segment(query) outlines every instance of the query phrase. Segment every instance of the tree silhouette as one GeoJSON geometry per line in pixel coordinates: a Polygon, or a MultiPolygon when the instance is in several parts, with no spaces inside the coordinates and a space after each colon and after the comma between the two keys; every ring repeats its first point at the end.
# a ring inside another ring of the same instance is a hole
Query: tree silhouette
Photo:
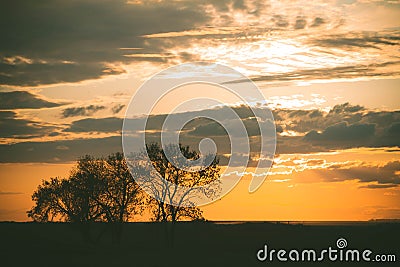
{"type": "MultiPolygon", "coordinates": [[[[170,221],[175,222],[179,220],[203,220],[202,211],[193,205],[192,199],[193,193],[200,192],[211,197],[220,191],[218,159],[210,155],[206,156],[211,165],[197,171],[190,171],[180,168],[177,161],[182,160],[181,153],[185,159],[196,160],[201,157],[197,152],[191,150],[186,146],[179,145],[179,147],[171,145],[166,146],[166,152],[157,143],[146,145],[147,152],[151,162],[151,166],[144,164],[144,153],[138,153],[129,158],[132,175],[123,154],[119,153],[113,154],[105,158],[96,158],[88,155],[80,158],[67,179],[57,177],[41,183],[31,197],[35,204],[27,213],[29,217],[38,222],[61,221],[78,223],[107,222],[118,224],[128,221],[133,215],[141,213],[146,207],[150,213],[153,221],[165,222],[170,221]],[[135,179],[140,179],[141,185],[151,190],[157,198],[152,198],[145,194],[135,179]],[[184,186],[188,189],[181,195],[177,194],[177,186],[184,186]],[[164,179],[155,179],[156,172],[164,179]],[[166,154],[172,156],[172,162],[167,158],[166,154]],[[178,200],[174,204],[170,205],[172,199],[178,200]],[[211,182],[216,182],[209,186],[211,182]]],[[[121,231],[119,227],[116,234],[120,235],[121,231]]]]}
{"type": "Polygon", "coordinates": [[[41,185],[39,185],[37,190],[32,194],[32,199],[37,204],[28,212],[28,216],[32,218],[34,221],[43,222],[58,220],[73,222],[80,222],[94,220],[94,217],[88,215],[93,213],[83,210],[89,206],[87,205],[81,205],[85,198],[81,195],[77,195],[75,186],[72,181],[58,178],[51,178],[50,181],[43,181],[41,185]]]}
{"type": "Polygon", "coordinates": [[[151,166],[142,165],[144,154],[143,152],[131,157],[128,161],[132,170],[136,170],[136,178],[141,180],[141,185],[146,187],[157,198],[151,198],[150,203],[152,207],[153,220],[158,221],[165,222],[169,221],[174,222],[180,220],[203,220],[204,218],[200,209],[194,206],[191,198],[194,193],[201,192],[210,197],[218,193],[220,189],[219,178],[220,169],[218,165],[218,159],[211,155],[206,156],[211,164],[203,169],[196,171],[190,171],[180,168],[181,152],[185,159],[196,160],[201,156],[197,152],[192,150],[187,146],[181,146],[167,145],[164,152],[158,143],[154,143],[146,146],[148,156],[154,169],[148,168],[151,166]],[[182,194],[178,195],[178,186],[184,186],[188,189],[182,194]],[[155,172],[161,175],[161,179],[155,179],[155,172]],[[211,182],[216,182],[212,186],[208,186],[211,182]],[[171,205],[173,199],[177,205],[171,205]],[[169,160],[166,155],[170,155],[169,160]]]}
{"type": "Polygon", "coordinates": [[[32,195],[32,199],[36,205],[28,212],[28,216],[35,221],[43,222],[57,220],[72,222],[92,222],[96,221],[119,222],[124,222],[128,220],[130,215],[140,212],[140,205],[136,205],[142,200],[141,192],[139,187],[129,172],[124,158],[121,153],[116,153],[105,159],[86,156],[79,159],[76,166],[72,171],[69,179],[51,178],[50,181],[43,181],[32,195]]]}

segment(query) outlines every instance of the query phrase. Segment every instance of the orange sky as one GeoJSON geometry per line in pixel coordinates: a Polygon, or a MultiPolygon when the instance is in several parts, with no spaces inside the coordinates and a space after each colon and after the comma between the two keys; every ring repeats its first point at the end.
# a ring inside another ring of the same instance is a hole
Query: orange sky
{"type": "MultiPolygon", "coordinates": [[[[279,220],[304,221],[313,220],[317,221],[328,220],[364,220],[384,218],[400,218],[400,188],[374,189],[360,188],[361,184],[354,180],[335,182],[323,182],[326,170],[324,168],[307,170],[306,163],[301,169],[290,174],[270,175],[260,188],[254,193],[249,193],[248,188],[250,177],[245,175],[239,184],[232,191],[217,202],[203,206],[204,216],[210,220],[279,220]]],[[[0,164],[0,170],[2,177],[2,188],[0,197],[1,215],[0,220],[9,220],[24,221],[28,220],[25,212],[33,205],[30,196],[42,179],[59,176],[66,177],[74,164],[0,164]],[[16,192],[12,194],[5,194],[5,192],[16,192]]],[[[364,149],[355,149],[342,151],[335,153],[296,155],[280,155],[278,159],[283,160],[296,158],[313,159],[324,159],[327,163],[336,162],[343,162],[352,159],[374,163],[385,162],[398,159],[400,152],[392,153],[382,151],[372,151],[364,149]]]]}

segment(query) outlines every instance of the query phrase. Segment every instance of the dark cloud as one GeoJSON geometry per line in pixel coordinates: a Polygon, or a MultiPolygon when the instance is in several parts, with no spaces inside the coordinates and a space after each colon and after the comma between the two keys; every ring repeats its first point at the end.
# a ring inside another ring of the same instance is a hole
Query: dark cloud
{"type": "Polygon", "coordinates": [[[344,103],[333,107],[329,112],[323,112],[319,110],[294,110],[280,109],[274,110],[274,115],[277,125],[280,125],[284,131],[294,131],[305,136],[278,136],[278,143],[277,150],[281,153],[302,153],[361,147],[393,147],[400,146],[400,134],[398,130],[400,119],[400,111],[370,111],[361,106],[344,103]]]}
{"type": "Polygon", "coordinates": [[[369,111],[368,113],[363,115],[362,119],[365,121],[376,124],[379,127],[388,127],[397,122],[400,121],[400,111],[369,111]]]}
{"type": "MultiPolygon", "coordinates": [[[[44,84],[51,84],[65,82],[75,82],[85,80],[91,78],[98,78],[102,76],[116,74],[121,74],[126,71],[120,68],[109,68],[100,62],[88,63],[68,63],[56,62],[54,63],[38,63],[26,64],[19,66],[11,66],[5,63],[0,63],[0,84],[23,86],[34,86],[44,84]]],[[[46,57],[44,52],[41,56],[46,57]]]]}
{"type": "Polygon", "coordinates": [[[111,118],[93,119],[91,118],[74,121],[68,128],[63,131],[67,132],[117,132],[122,130],[122,124],[123,120],[121,118],[109,117],[111,118]]]}
{"type": "MultiPolygon", "coordinates": [[[[163,53],[164,49],[170,44],[156,40],[148,41],[142,35],[166,32],[188,30],[206,22],[209,19],[197,3],[168,1],[152,2],[151,4],[133,5],[121,0],[96,0],[74,1],[53,0],[33,1],[16,0],[1,3],[0,18],[2,42],[0,44],[0,84],[25,86],[65,82],[74,82],[106,75],[124,73],[123,69],[119,67],[119,63],[128,63],[136,60],[152,60],[148,58],[130,58],[125,56],[129,51],[119,49],[126,47],[141,48],[140,53],[163,53]]],[[[161,57],[153,60],[166,61],[161,57]]]]}
{"type": "Polygon", "coordinates": [[[204,136],[222,136],[220,135],[226,136],[227,134],[226,130],[218,123],[214,122],[211,122],[207,124],[202,124],[195,127],[195,129],[189,132],[191,135],[204,136]]]}
{"type": "Polygon", "coordinates": [[[318,133],[317,131],[313,130],[305,135],[305,140],[309,141],[338,142],[358,141],[373,137],[375,133],[375,124],[350,124],[350,125],[346,122],[340,122],[326,128],[322,133],[318,133]]]}
{"type": "MultiPolygon", "coordinates": [[[[224,136],[228,137],[228,134],[224,127],[218,123],[213,121],[210,121],[207,123],[196,121],[198,123],[193,125],[189,124],[188,128],[192,127],[195,128],[187,133],[191,135],[207,137],[208,136],[224,136]]],[[[259,136],[260,132],[257,120],[254,118],[241,118],[249,137],[255,136],[259,136]]],[[[234,122],[232,121],[227,121],[223,123],[225,127],[230,125],[232,129],[235,129],[234,122]]],[[[236,132],[232,133],[236,135],[236,132]]]]}
{"type": "MultiPolygon", "coordinates": [[[[373,63],[366,65],[358,65],[334,67],[330,68],[307,69],[277,74],[265,75],[251,77],[252,81],[257,82],[281,82],[299,80],[307,80],[330,79],[348,79],[360,77],[386,77],[400,75],[400,71],[398,69],[399,64],[400,66],[400,61],[389,61],[382,63],[373,63]],[[391,67],[391,70],[384,70],[385,67],[391,67]]],[[[247,82],[247,80],[234,80],[225,83],[240,83],[247,82]]]]}
{"type": "MultiPolygon", "coordinates": [[[[92,132],[115,133],[116,136],[103,139],[81,139],[64,141],[38,142],[25,142],[14,144],[0,146],[1,162],[49,162],[73,160],[77,157],[87,153],[90,154],[105,154],[120,151],[121,143],[121,138],[120,134],[122,127],[122,119],[114,117],[97,119],[89,118],[72,122],[70,126],[64,130],[64,133],[71,132],[77,133],[88,132],[92,132]],[[61,149],[66,147],[69,149],[61,149]]],[[[188,123],[183,130],[180,141],[184,144],[196,149],[199,143],[204,137],[208,137],[215,129],[206,127],[211,123],[209,119],[201,118],[197,118],[188,123]],[[201,127],[205,127],[202,133],[201,127]],[[194,135],[193,129],[197,129],[194,135]]],[[[254,138],[251,142],[252,151],[257,151],[256,146],[260,144],[256,134],[257,130],[254,115],[250,110],[243,107],[237,107],[237,112],[245,121],[245,125],[254,138]]],[[[145,135],[148,142],[159,142],[160,138],[160,130],[167,115],[155,115],[148,118],[146,130],[154,130],[145,135]]],[[[225,135],[218,135],[213,137],[217,145],[219,153],[230,153],[230,139],[225,135]]],[[[213,117],[218,116],[222,119],[227,118],[226,113],[227,108],[219,108],[217,109],[201,111],[200,114],[196,112],[197,115],[208,116],[213,117]]],[[[186,113],[176,114],[171,115],[175,121],[188,118],[194,116],[190,111],[186,113]]],[[[133,120],[143,120],[143,118],[138,118],[133,120]]],[[[130,129],[133,131],[140,129],[130,129]]]]}
{"type": "Polygon", "coordinates": [[[385,149],[385,152],[400,152],[400,148],[394,148],[392,149],[385,149]]]}
{"type": "MultiPolygon", "coordinates": [[[[360,187],[357,188],[377,189],[381,189],[398,187],[400,184],[400,161],[394,160],[396,161],[390,161],[383,164],[376,165],[376,164],[369,162],[360,162],[356,161],[339,162],[327,167],[313,168],[306,168],[300,171],[302,174],[293,178],[294,182],[303,183],[309,182],[308,177],[318,177],[317,180],[313,180],[313,182],[333,182],[356,181],[360,187]]],[[[316,165],[324,164],[325,160],[315,161],[316,165]]],[[[293,166],[293,162],[291,161],[286,163],[287,166],[293,166]]],[[[308,160],[307,162],[307,166],[312,166],[308,160]]],[[[286,165],[282,163],[279,165],[286,165]]]]}
{"type": "Polygon", "coordinates": [[[91,106],[81,107],[77,107],[67,108],[63,110],[62,115],[65,118],[69,117],[82,116],[88,116],[92,115],[96,112],[100,110],[102,110],[106,108],[105,106],[95,105],[89,105],[91,106]]]}
{"type": "Polygon", "coordinates": [[[275,15],[272,17],[272,21],[276,24],[274,25],[279,28],[284,28],[288,27],[289,23],[289,21],[283,16],[279,15],[275,15]]]}
{"type": "MultiPolygon", "coordinates": [[[[277,109],[273,111],[277,133],[277,153],[308,153],[360,147],[400,147],[400,134],[399,130],[400,116],[400,111],[371,111],[361,106],[344,103],[333,107],[328,113],[320,110],[301,110],[277,109]],[[287,131],[297,132],[299,136],[282,136],[287,131]]],[[[9,111],[0,112],[1,125],[3,137],[23,138],[34,135],[41,136],[53,136],[70,133],[111,133],[121,140],[122,118],[113,117],[96,119],[92,118],[81,119],[73,122],[61,132],[41,123],[28,121],[16,118],[16,113],[9,111]]],[[[180,135],[180,142],[196,149],[203,138],[210,137],[215,141],[220,155],[231,153],[231,140],[223,128],[217,123],[203,117],[216,117],[223,121],[223,125],[230,125],[235,122],[228,118],[228,107],[224,107],[194,112],[188,112],[170,115],[174,121],[185,121],[195,115],[201,117],[192,120],[184,127],[180,135]]],[[[27,154],[24,160],[39,161],[44,158],[48,159],[57,158],[62,160],[70,155],[75,156],[82,152],[80,147],[85,141],[90,143],[90,140],[70,140],[68,144],[63,141],[50,143],[42,142],[29,147],[30,142],[6,145],[0,148],[4,162],[10,157],[9,161],[18,163],[18,154],[11,153],[12,150],[23,151],[30,149],[43,153],[42,157],[34,157],[34,153],[27,154]],[[60,156],[60,152],[66,153],[64,157],[60,156]],[[67,146],[68,150],[59,149],[67,146]],[[54,149],[58,152],[53,155],[54,149]]],[[[233,107],[238,116],[242,119],[248,133],[252,157],[256,158],[259,150],[261,141],[257,124],[252,111],[247,106],[233,107]]],[[[148,142],[160,142],[160,131],[167,115],[154,115],[149,117],[147,124],[146,138],[148,142]]],[[[132,118],[130,123],[133,127],[132,132],[139,131],[134,126],[142,123],[145,118],[132,118]]],[[[90,146],[86,146],[87,153],[91,153],[90,146]]],[[[97,141],[93,141],[91,145],[100,145],[97,141]]],[[[243,142],[237,140],[235,141],[245,145],[244,139],[243,142]]],[[[254,109],[263,109],[262,105],[254,109]]],[[[223,157],[221,162],[228,162],[223,157]]],[[[97,148],[93,148],[95,152],[97,148]]]]}
{"type": "Polygon", "coordinates": [[[11,163],[18,162],[46,162],[50,163],[75,161],[75,160],[84,155],[88,154],[96,156],[105,156],[117,152],[122,152],[121,136],[114,136],[112,137],[102,138],[84,139],[66,140],[43,142],[23,142],[15,144],[6,145],[2,144],[0,146],[0,162],[7,162],[11,163]],[[60,149],[60,147],[68,147],[68,149],[60,149]]]}
{"type": "Polygon", "coordinates": [[[294,29],[304,29],[307,24],[307,22],[305,18],[303,17],[297,17],[294,25],[294,29]]]}
{"type": "Polygon", "coordinates": [[[15,112],[11,111],[0,111],[0,122],[4,120],[5,119],[11,119],[15,118],[16,114],[15,112]]]}
{"type": "Polygon", "coordinates": [[[314,17],[313,24],[312,22],[311,27],[317,27],[323,24],[325,24],[325,20],[324,19],[320,17],[316,17],[315,19],[314,17]]]}
{"type": "MultiPolygon", "coordinates": [[[[343,103],[345,104],[336,105],[327,113],[317,109],[309,110],[277,109],[273,111],[275,120],[277,121],[278,125],[284,126],[285,130],[291,130],[296,132],[305,133],[313,130],[317,131],[321,131],[330,126],[338,123],[344,121],[350,124],[361,122],[363,115],[364,108],[357,105],[354,106],[348,103],[343,103]],[[289,124],[286,122],[288,121],[292,122],[289,124]]],[[[365,123],[376,123],[366,119],[365,123]]]]}
{"type": "Polygon", "coordinates": [[[25,91],[14,91],[10,92],[0,92],[0,110],[9,109],[33,109],[48,108],[60,106],[61,104],[47,101],[42,99],[37,96],[25,91]]]}
{"type": "Polygon", "coordinates": [[[393,188],[399,186],[396,184],[371,184],[364,186],[360,186],[359,188],[376,189],[382,189],[389,188],[393,188]]]}
{"type": "Polygon", "coordinates": [[[116,114],[120,112],[120,111],[126,106],[122,104],[118,104],[114,106],[113,105],[112,110],[113,114],[116,114]]]}
{"type": "Polygon", "coordinates": [[[365,109],[365,108],[359,105],[351,105],[351,104],[347,102],[347,103],[336,105],[328,112],[331,113],[341,114],[346,113],[353,113],[361,111],[365,109]]]}
{"type": "Polygon", "coordinates": [[[372,183],[376,181],[377,185],[366,185],[367,188],[385,188],[398,186],[400,183],[400,161],[391,161],[382,166],[373,166],[365,164],[362,164],[358,166],[351,166],[349,167],[345,165],[341,166],[335,166],[327,169],[328,174],[325,179],[329,181],[337,181],[352,180],[357,179],[361,183],[372,183]]]}
{"type": "Polygon", "coordinates": [[[332,47],[339,48],[337,47],[352,48],[374,48],[379,49],[379,45],[385,45],[396,46],[400,44],[399,41],[400,32],[394,32],[389,35],[381,35],[374,33],[375,34],[367,33],[356,34],[338,35],[333,35],[312,41],[314,45],[325,47],[332,47]]]}
{"type": "Polygon", "coordinates": [[[260,9],[264,8],[269,5],[267,1],[256,1],[234,0],[199,0],[201,1],[193,0],[186,0],[182,1],[179,1],[183,3],[189,3],[187,2],[194,3],[199,3],[203,6],[204,5],[210,5],[214,7],[218,13],[224,15],[232,11],[232,9],[235,10],[239,10],[247,12],[249,14],[253,14],[258,13],[260,9]]]}
{"type": "Polygon", "coordinates": [[[400,137],[400,122],[396,122],[392,124],[389,128],[387,132],[388,137],[389,136],[400,137]]]}
{"type": "Polygon", "coordinates": [[[30,138],[35,137],[44,136],[52,132],[56,127],[45,125],[42,123],[29,120],[21,119],[17,118],[16,113],[9,111],[0,111],[0,138],[30,138]]]}

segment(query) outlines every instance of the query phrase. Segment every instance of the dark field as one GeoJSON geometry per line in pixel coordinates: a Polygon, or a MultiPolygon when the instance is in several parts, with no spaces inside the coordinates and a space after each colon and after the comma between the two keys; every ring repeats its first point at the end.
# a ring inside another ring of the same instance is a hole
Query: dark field
{"type": "Polygon", "coordinates": [[[65,223],[5,223],[0,223],[1,247],[1,266],[222,266],[308,266],[312,265],[317,266],[399,266],[400,252],[399,246],[400,223],[372,223],[340,225],[293,225],[269,223],[256,223],[220,224],[208,222],[196,222],[171,224],[153,223],[127,223],[123,224],[119,241],[117,233],[118,226],[109,224],[77,225],[65,223]],[[318,251],[330,247],[336,249],[337,238],[345,238],[348,243],[347,249],[370,249],[374,254],[396,254],[397,263],[358,262],[334,262],[328,261],[313,263],[278,262],[276,255],[273,262],[259,262],[256,257],[257,251],[267,244],[270,249],[314,249],[318,251]]]}

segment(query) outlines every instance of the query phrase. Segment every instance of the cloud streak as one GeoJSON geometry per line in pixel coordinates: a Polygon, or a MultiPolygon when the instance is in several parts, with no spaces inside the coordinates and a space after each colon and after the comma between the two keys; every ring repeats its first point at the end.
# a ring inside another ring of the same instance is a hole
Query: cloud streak
{"type": "MultiPolygon", "coordinates": [[[[256,82],[279,82],[317,80],[346,79],[351,79],[363,77],[366,78],[372,78],[395,77],[400,75],[400,61],[389,61],[382,63],[375,63],[344,66],[321,68],[298,70],[291,72],[267,75],[255,76],[251,77],[252,80],[256,82]]],[[[234,80],[226,83],[240,83],[245,82],[244,80],[234,80]]]]}
{"type": "Polygon", "coordinates": [[[64,118],[80,116],[88,116],[92,115],[98,111],[102,110],[106,108],[105,106],[97,105],[88,105],[90,106],[80,107],[75,107],[67,108],[63,110],[62,115],[64,118]]]}
{"type": "Polygon", "coordinates": [[[9,92],[0,92],[0,110],[19,109],[35,109],[48,108],[57,107],[63,105],[63,104],[47,101],[43,99],[26,91],[13,91],[9,92]]]}
{"type": "Polygon", "coordinates": [[[47,125],[43,123],[35,121],[23,119],[18,118],[15,112],[9,111],[0,111],[0,123],[1,129],[0,134],[0,138],[9,138],[26,139],[36,137],[40,137],[45,136],[53,132],[56,127],[54,126],[47,125]]]}

